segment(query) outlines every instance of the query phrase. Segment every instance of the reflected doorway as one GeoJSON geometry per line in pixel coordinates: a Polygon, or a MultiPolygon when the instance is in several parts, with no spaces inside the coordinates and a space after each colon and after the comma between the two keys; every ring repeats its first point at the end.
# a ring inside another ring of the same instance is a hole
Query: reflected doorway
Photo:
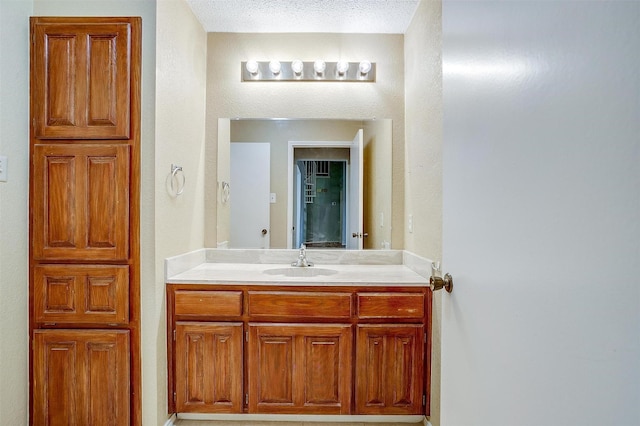
{"type": "MultiPolygon", "coordinates": [[[[294,246],[298,247],[303,243],[309,248],[346,248],[347,236],[347,199],[346,194],[347,184],[347,158],[340,160],[297,159],[295,168],[294,209],[295,222],[294,233],[294,246]]],[[[333,149],[341,153],[345,152],[348,157],[348,149],[333,149]]],[[[305,149],[301,149],[303,153],[298,157],[304,157],[305,149]]]]}

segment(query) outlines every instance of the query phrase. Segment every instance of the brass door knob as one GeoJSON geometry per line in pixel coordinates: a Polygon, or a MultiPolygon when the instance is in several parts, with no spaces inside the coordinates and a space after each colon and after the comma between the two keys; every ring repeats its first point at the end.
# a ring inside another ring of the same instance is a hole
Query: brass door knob
{"type": "Polygon", "coordinates": [[[433,276],[430,277],[430,288],[433,292],[443,288],[449,293],[451,293],[453,288],[453,281],[452,277],[449,273],[445,273],[444,278],[441,277],[433,276]]]}

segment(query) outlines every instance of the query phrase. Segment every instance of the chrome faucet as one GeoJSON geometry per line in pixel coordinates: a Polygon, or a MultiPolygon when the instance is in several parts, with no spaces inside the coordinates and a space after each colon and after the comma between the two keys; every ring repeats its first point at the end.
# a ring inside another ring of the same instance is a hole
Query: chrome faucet
{"type": "Polygon", "coordinates": [[[307,261],[306,256],[306,248],[305,244],[301,244],[300,249],[299,255],[297,261],[293,262],[292,262],[291,266],[298,267],[309,267],[314,266],[312,262],[307,261]]]}

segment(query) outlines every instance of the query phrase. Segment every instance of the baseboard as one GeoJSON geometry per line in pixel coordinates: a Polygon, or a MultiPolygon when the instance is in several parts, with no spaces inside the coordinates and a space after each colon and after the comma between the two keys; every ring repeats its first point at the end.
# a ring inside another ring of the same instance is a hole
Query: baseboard
{"type": "MultiPolygon", "coordinates": [[[[177,413],[177,419],[200,420],[237,421],[246,421],[253,422],[268,421],[284,423],[289,422],[314,422],[333,423],[337,422],[342,423],[413,423],[413,424],[426,421],[425,417],[421,415],[307,415],[277,414],[213,414],[191,413],[177,413]]],[[[425,422],[425,426],[431,426],[430,422],[425,422]]],[[[169,423],[164,426],[169,426],[174,423],[169,423]]]]}
{"type": "Polygon", "coordinates": [[[165,423],[164,426],[173,426],[175,423],[176,418],[177,420],[177,415],[175,413],[171,415],[165,423]]]}

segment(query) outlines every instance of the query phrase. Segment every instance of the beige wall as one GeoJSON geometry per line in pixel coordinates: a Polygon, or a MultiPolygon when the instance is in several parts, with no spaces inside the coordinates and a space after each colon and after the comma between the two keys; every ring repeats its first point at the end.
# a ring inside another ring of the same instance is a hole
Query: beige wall
{"type": "Polygon", "coordinates": [[[215,247],[218,241],[216,233],[216,170],[218,118],[230,117],[255,118],[331,118],[354,119],[385,118],[393,120],[393,248],[403,248],[402,217],[404,190],[404,78],[403,35],[334,34],[249,34],[209,33],[208,38],[207,103],[206,136],[207,140],[206,161],[206,246],[215,247]],[[265,60],[276,58],[284,61],[297,58],[308,62],[320,58],[331,62],[342,58],[352,61],[367,59],[377,63],[377,83],[365,83],[324,83],[320,82],[282,83],[241,83],[240,78],[240,63],[248,59],[265,60]]]}
{"type": "Polygon", "coordinates": [[[2,338],[0,349],[0,417],[4,423],[27,424],[28,412],[28,156],[29,145],[28,124],[29,107],[28,102],[29,68],[29,17],[34,9],[31,2],[1,0],[0,5],[0,155],[8,156],[8,182],[0,182],[0,334],[2,338]]]}
{"type": "MultiPolygon", "coordinates": [[[[406,95],[405,154],[405,215],[413,214],[413,234],[405,226],[405,249],[430,259],[437,260],[442,259],[442,90],[441,55],[442,24],[441,2],[422,0],[405,35],[405,91],[406,95]]],[[[433,343],[432,358],[431,421],[434,426],[440,425],[440,350],[441,304],[442,291],[434,294],[432,331],[433,343]]]]}
{"type": "Polygon", "coordinates": [[[145,342],[150,344],[143,354],[145,368],[149,376],[145,381],[149,409],[157,408],[157,418],[153,418],[156,411],[145,413],[145,424],[162,424],[167,418],[166,316],[164,269],[164,258],[202,248],[204,243],[204,181],[206,65],[206,34],[184,0],[164,0],[157,3],[156,112],[155,167],[155,280],[152,294],[154,301],[153,310],[147,313],[149,320],[145,325],[149,334],[145,342]],[[174,196],[168,185],[172,163],[182,167],[186,183],[182,195],[174,196]]]}
{"type": "MultiPolygon", "coordinates": [[[[366,121],[363,126],[364,134],[364,162],[367,166],[364,171],[364,192],[365,206],[364,218],[365,230],[369,235],[364,241],[364,249],[382,249],[388,247],[388,243],[392,242],[392,225],[393,197],[388,195],[392,193],[393,178],[393,171],[388,167],[392,159],[392,146],[386,142],[392,139],[393,125],[389,120],[366,121]]],[[[402,223],[401,212],[395,212],[399,217],[395,218],[397,223],[402,223]]],[[[398,230],[395,235],[401,234],[401,230],[398,230]]]]}

